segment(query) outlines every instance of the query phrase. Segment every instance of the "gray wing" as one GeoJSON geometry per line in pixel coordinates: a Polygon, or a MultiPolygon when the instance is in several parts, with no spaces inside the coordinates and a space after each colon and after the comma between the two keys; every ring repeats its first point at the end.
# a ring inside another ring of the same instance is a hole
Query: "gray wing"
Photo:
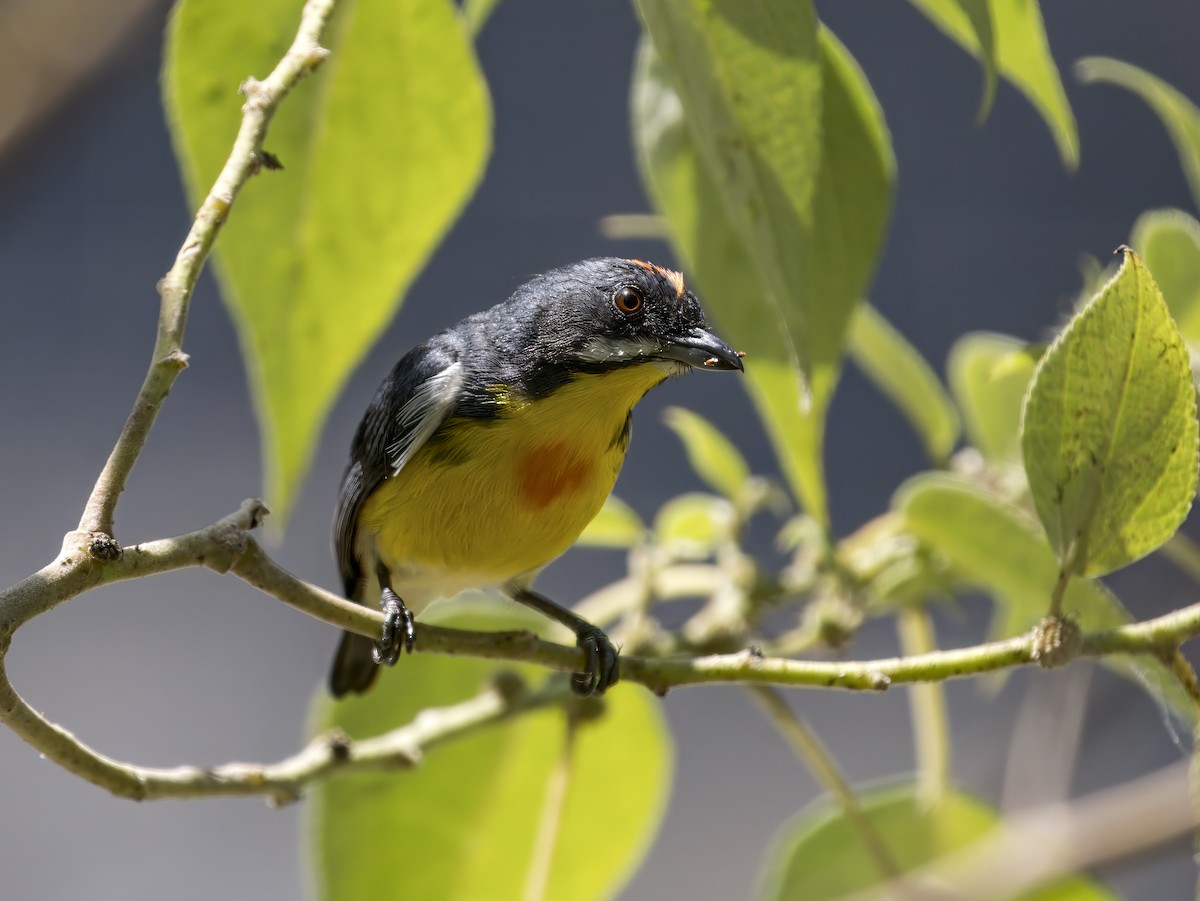
{"type": "Polygon", "coordinates": [[[363,417],[351,445],[350,460],[344,475],[338,497],[333,539],[339,570],[347,597],[355,599],[362,576],[362,564],[355,552],[357,522],[366,499],[385,479],[396,476],[418,450],[454,411],[460,399],[464,378],[463,367],[454,349],[425,342],[404,356],[381,385],[363,417]]]}

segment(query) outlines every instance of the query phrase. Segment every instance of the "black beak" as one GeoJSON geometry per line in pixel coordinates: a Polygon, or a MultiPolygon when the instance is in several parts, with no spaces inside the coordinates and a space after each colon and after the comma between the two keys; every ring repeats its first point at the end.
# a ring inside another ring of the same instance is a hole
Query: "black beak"
{"type": "Polygon", "coordinates": [[[742,355],[711,332],[702,328],[696,328],[684,337],[669,340],[658,355],[662,358],[678,361],[699,369],[716,370],[744,370],[742,355]]]}

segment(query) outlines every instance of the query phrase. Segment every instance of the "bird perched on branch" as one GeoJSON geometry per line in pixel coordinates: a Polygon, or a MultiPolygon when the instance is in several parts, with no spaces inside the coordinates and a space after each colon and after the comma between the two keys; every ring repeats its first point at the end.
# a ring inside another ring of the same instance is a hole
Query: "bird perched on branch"
{"type": "Polygon", "coordinates": [[[656,384],[692,369],[742,370],[741,356],[709,329],[702,309],[679,273],[640,261],[600,257],[548,272],[519,287],[505,302],[467,318],[405,354],[382,383],[357,429],[338,499],[334,530],[335,550],[347,597],[364,604],[379,603],[387,618],[379,641],[348,632],[342,636],[329,679],[333,696],[367,691],[382,664],[393,665],[403,648],[411,651],[415,634],[413,617],[431,602],[469,588],[492,586],[573,630],[587,665],[572,677],[572,688],[582,695],[601,694],[618,679],[618,654],[604,632],[531,588],[535,575],[574,542],[603,504],[614,485],[630,440],[632,407],[656,384]]]}

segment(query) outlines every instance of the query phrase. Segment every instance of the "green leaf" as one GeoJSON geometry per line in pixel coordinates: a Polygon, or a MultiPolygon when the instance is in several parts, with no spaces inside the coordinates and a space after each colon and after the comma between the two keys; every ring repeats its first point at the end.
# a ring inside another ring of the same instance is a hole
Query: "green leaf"
{"type": "MultiPolygon", "coordinates": [[[[399,885],[405,897],[447,899],[520,898],[527,877],[548,778],[563,750],[564,724],[561,710],[547,709],[507,721],[435,747],[413,771],[348,775],[322,784],[313,794],[309,829],[318,895],[324,901],[360,901],[389,895],[399,885]]],[[[605,695],[603,718],[580,726],[574,751],[573,768],[545,897],[600,900],[618,892],[644,855],[662,817],[671,779],[672,754],[659,702],[638,686],[621,684],[605,695]],[[606,821],[620,828],[597,828],[597,809],[606,821]]],[[[498,667],[473,659],[414,655],[383,675],[368,695],[335,703],[322,695],[316,703],[316,729],[339,729],[354,738],[376,735],[410,721],[424,708],[454,704],[474,696],[498,667]]],[[[530,618],[494,613],[452,623],[473,628],[530,628],[530,618]]],[[[520,672],[531,680],[539,675],[537,668],[523,667],[520,672]]]]}
{"type": "Polygon", "coordinates": [[[852,320],[849,336],[849,354],[864,373],[904,414],[922,440],[929,456],[937,464],[945,463],[953,450],[959,435],[958,413],[940,380],[914,346],[869,304],[861,304],[852,320]]]}
{"type": "Polygon", "coordinates": [[[1073,319],[1043,357],[1036,370],[1024,410],[1022,444],[1025,466],[1037,512],[1065,571],[1093,577],[1117,569],[1153,551],[1175,532],[1186,516],[1196,489],[1198,440],[1195,397],[1188,352],[1152,277],[1135,253],[1126,250],[1124,263],[1114,278],[1073,319]]]}
{"type": "Polygon", "coordinates": [[[627,504],[611,494],[606,500],[604,505],[577,540],[578,545],[606,548],[627,548],[632,547],[642,541],[646,533],[646,526],[636,512],[627,504]]]}
{"type": "Polygon", "coordinates": [[[1037,361],[1024,342],[1004,335],[980,332],[966,334],[958,339],[952,349],[947,364],[948,382],[961,411],[968,440],[990,460],[1015,462],[1019,459],[1020,421],[1022,403],[1037,361]]]}
{"type": "Polygon", "coordinates": [[[733,513],[728,503],[721,499],[710,495],[698,493],[687,493],[668,500],[659,510],[655,520],[655,533],[657,542],[678,557],[686,559],[701,559],[711,554],[716,545],[727,537],[733,520],[733,513]]]}
{"type": "MultiPolygon", "coordinates": [[[[992,594],[1000,608],[1000,638],[1030,630],[1044,615],[1060,569],[1052,551],[1044,541],[1035,522],[1023,512],[960,478],[931,472],[913,478],[901,486],[893,500],[893,508],[903,516],[906,526],[918,539],[946,558],[961,581],[992,594]]],[[[1195,723],[1195,709],[1165,664],[1147,655],[1135,658],[1111,655],[1101,661],[1152,693],[1155,698],[1165,702],[1186,723],[1195,723]]],[[[1112,628],[1132,621],[1120,602],[1097,581],[1073,578],[1066,589],[1063,608],[1085,631],[1112,628]]]]}
{"type": "MultiPolygon", "coordinates": [[[[274,118],[266,146],[286,166],[282,172],[264,171],[246,185],[216,247],[216,270],[222,294],[238,330],[263,435],[267,498],[283,522],[307,467],[326,414],[349,374],[396,311],[403,294],[477,185],[490,148],[490,108],[485,82],[456,10],[448,0],[356,0],[344,3],[325,37],[332,57],[289,96],[274,118]]],[[[297,25],[300,5],[294,0],[185,0],[176,5],[168,30],[163,79],[168,118],[190,201],[198,204],[228,156],[238,125],[237,85],[251,73],[263,78],[288,47],[297,25]]]]}
{"type": "MultiPolygon", "coordinates": [[[[1053,136],[1064,164],[1071,169],[1078,167],[1079,145],[1076,123],[1050,50],[1037,0],[986,0],[991,16],[996,63],[1000,73],[1025,95],[1043,117],[1053,136]]],[[[987,47],[981,42],[981,16],[968,0],[909,0],[941,30],[971,53],[982,59],[986,70],[987,47]]]]}
{"type": "Polygon", "coordinates": [[[671,407],[664,412],[664,421],[678,436],[683,443],[691,467],[710,488],[733,501],[741,495],[750,476],[748,464],[729,439],[700,415],[680,407],[671,407]]]}
{"type": "Polygon", "coordinates": [[[1139,95],[1161,119],[1176,147],[1184,173],[1191,188],[1195,203],[1200,207],[1200,110],[1184,95],[1167,83],[1137,67],[1117,60],[1101,57],[1089,57],[1076,62],[1076,75],[1085,83],[1106,82],[1123,87],[1139,95]]]}
{"type": "MultiPolygon", "coordinates": [[[[894,168],[890,144],[879,108],[861,71],[832,34],[822,28],[819,33],[822,95],[817,109],[806,110],[809,117],[819,114],[821,128],[804,127],[821,136],[821,154],[812,201],[805,215],[807,232],[797,238],[793,227],[779,234],[797,254],[820,262],[805,270],[784,293],[777,291],[759,255],[752,257],[738,221],[730,211],[693,132],[702,126],[685,118],[685,106],[670,83],[671,75],[647,43],[638,55],[632,93],[634,137],[643,180],[655,204],[670,222],[676,249],[701,288],[705,304],[720,329],[747,355],[747,384],[793,492],[818,523],[829,523],[821,455],[825,413],[836,378],[846,318],[864,291],[876,261],[889,210],[894,168]],[[812,380],[804,382],[802,363],[807,363],[812,380]],[[815,332],[804,326],[811,314],[815,332]]],[[[776,114],[806,120],[798,99],[776,114]]]]}
{"type": "Polygon", "coordinates": [[[1131,243],[1141,256],[1147,268],[1153,273],[1169,309],[1184,338],[1189,344],[1200,345],[1200,222],[1181,210],[1163,209],[1144,212],[1134,225],[1131,243]]]}
{"type": "Polygon", "coordinates": [[[968,19],[975,41],[984,79],[980,108],[977,114],[977,122],[981,123],[985,121],[993,105],[995,97],[998,67],[996,55],[996,39],[990,0],[955,0],[962,12],[968,19]]]}
{"type": "MultiPolygon", "coordinates": [[[[868,854],[858,832],[842,812],[826,800],[812,805],[778,832],[767,866],[762,901],[820,901],[876,886],[887,880],[875,859],[868,854]]],[[[947,793],[932,808],[919,801],[915,785],[907,784],[876,789],[860,798],[863,811],[902,872],[908,872],[979,840],[1001,822],[998,812],[984,802],[959,790],[947,793]]],[[[1074,875],[1021,898],[1025,901],[1108,901],[1114,897],[1093,880],[1074,875]]]]}
{"type": "Polygon", "coordinates": [[[463,0],[462,11],[464,20],[472,36],[477,37],[492,14],[498,4],[499,0],[463,0]]]}
{"type": "Polygon", "coordinates": [[[731,223],[739,233],[765,283],[776,297],[792,300],[779,308],[803,372],[812,382],[829,382],[828,368],[819,366],[816,352],[819,344],[840,343],[836,319],[845,320],[856,297],[848,299],[845,310],[836,309],[843,298],[828,299],[829,314],[818,321],[817,299],[804,292],[804,269],[812,269],[812,207],[821,160],[821,134],[815,124],[821,120],[822,74],[816,15],[809,0],[646,0],[636,0],[644,25],[679,97],[694,144],[715,185],[731,223]]]}

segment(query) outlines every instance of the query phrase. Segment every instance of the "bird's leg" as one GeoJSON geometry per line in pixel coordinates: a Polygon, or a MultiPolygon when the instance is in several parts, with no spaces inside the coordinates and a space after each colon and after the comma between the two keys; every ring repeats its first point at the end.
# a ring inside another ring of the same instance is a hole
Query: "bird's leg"
{"type": "Polygon", "coordinates": [[[385,616],[381,637],[374,645],[372,653],[375,664],[393,666],[398,661],[402,648],[412,654],[415,637],[414,617],[403,601],[393,590],[390,585],[390,572],[380,563],[376,568],[376,575],[381,587],[380,608],[385,616]]]}
{"type": "Polygon", "coordinates": [[[577,645],[585,652],[585,670],[572,675],[572,690],[577,694],[583,696],[601,695],[619,679],[619,653],[603,631],[566,608],[529,588],[510,588],[512,598],[565,626],[575,632],[577,645]]]}

